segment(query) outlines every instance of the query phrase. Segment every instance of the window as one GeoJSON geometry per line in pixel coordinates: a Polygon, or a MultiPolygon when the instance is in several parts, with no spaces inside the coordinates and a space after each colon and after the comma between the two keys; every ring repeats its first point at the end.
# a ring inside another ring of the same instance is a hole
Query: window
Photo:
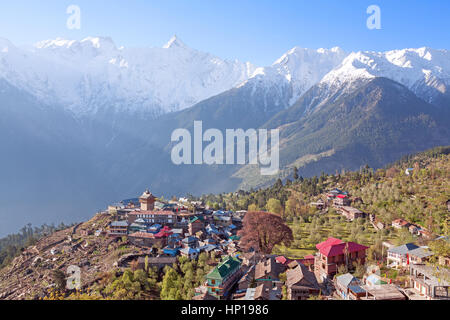
{"type": "Polygon", "coordinates": [[[215,285],[213,284],[215,284],[215,280],[213,278],[211,281],[211,284],[215,285]]]}

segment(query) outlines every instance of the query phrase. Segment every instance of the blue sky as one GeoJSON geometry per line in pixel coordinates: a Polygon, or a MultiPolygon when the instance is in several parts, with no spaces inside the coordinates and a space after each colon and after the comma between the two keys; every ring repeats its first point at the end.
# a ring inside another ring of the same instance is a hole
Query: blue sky
{"type": "Polygon", "coordinates": [[[294,46],[314,48],[339,46],[346,50],[385,50],[398,48],[427,46],[438,48],[450,49],[450,1],[426,0],[284,0],[147,0],[89,0],[45,0],[35,1],[13,0],[0,3],[0,37],[6,38],[17,44],[27,44],[46,39],[61,37],[72,39],[81,39],[87,36],[111,36],[118,46],[162,46],[174,34],[191,47],[227,58],[253,62],[258,65],[268,65],[294,46]],[[367,6],[377,4],[381,9],[382,30],[369,30],[366,26],[367,6]],[[73,3],[81,8],[81,30],[66,29],[66,8],[73,3]]]}

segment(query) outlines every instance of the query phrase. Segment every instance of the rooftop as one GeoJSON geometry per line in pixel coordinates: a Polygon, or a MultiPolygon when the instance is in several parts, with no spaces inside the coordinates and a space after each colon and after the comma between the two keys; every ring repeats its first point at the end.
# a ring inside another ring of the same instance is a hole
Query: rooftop
{"type": "Polygon", "coordinates": [[[394,285],[389,284],[385,284],[383,285],[377,285],[370,287],[366,286],[362,286],[363,288],[377,300],[406,300],[406,299],[405,295],[400,292],[394,285]]]}
{"type": "Polygon", "coordinates": [[[293,269],[290,269],[286,271],[286,285],[289,287],[295,285],[299,284],[298,283],[302,282],[301,286],[308,286],[317,289],[319,289],[319,285],[315,276],[313,272],[309,271],[306,266],[302,264],[297,262],[298,266],[293,269]]]}
{"type": "Polygon", "coordinates": [[[347,212],[357,214],[361,213],[363,212],[358,209],[353,207],[348,206],[345,206],[341,207],[341,209],[347,212]]]}
{"type": "Polygon", "coordinates": [[[226,256],[207,276],[207,278],[218,279],[220,280],[226,277],[230,274],[234,272],[235,270],[240,268],[241,264],[240,260],[234,257],[228,256],[226,256]]]}
{"type": "Polygon", "coordinates": [[[388,249],[388,252],[405,255],[416,249],[420,247],[412,243],[407,243],[409,244],[406,244],[388,249]]]}
{"type": "Polygon", "coordinates": [[[336,281],[341,284],[341,285],[345,287],[349,287],[349,285],[353,282],[359,283],[359,280],[352,275],[353,274],[347,273],[346,274],[336,277],[336,281]]]}
{"type": "Polygon", "coordinates": [[[128,227],[128,222],[126,221],[114,221],[112,222],[111,222],[110,226],[115,227],[128,227]]]}
{"type": "Polygon", "coordinates": [[[428,247],[419,247],[419,248],[411,250],[409,253],[409,254],[420,258],[424,258],[435,255],[434,254],[434,253],[429,250],[428,247]]]}
{"type": "Polygon", "coordinates": [[[155,198],[149,190],[147,190],[141,195],[140,199],[148,199],[155,198]]]}
{"type": "Polygon", "coordinates": [[[316,247],[320,253],[328,257],[330,257],[342,254],[344,254],[346,250],[349,253],[360,251],[368,249],[369,247],[352,242],[346,243],[339,239],[334,238],[330,238],[325,241],[316,245],[316,247]]]}
{"type": "Polygon", "coordinates": [[[424,280],[426,284],[437,286],[450,286],[450,271],[444,267],[438,268],[428,265],[415,264],[417,265],[411,265],[410,267],[414,272],[414,270],[424,275],[428,278],[424,280]]]}

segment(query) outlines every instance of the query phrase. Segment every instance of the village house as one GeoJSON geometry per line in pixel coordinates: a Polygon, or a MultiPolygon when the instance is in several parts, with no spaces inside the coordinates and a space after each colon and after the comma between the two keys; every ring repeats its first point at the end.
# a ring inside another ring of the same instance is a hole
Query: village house
{"type": "Polygon", "coordinates": [[[366,295],[363,300],[407,300],[407,298],[395,285],[391,284],[381,284],[383,285],[363,286],[361,287],[366,291],[366,295]]]}
{"type": "Polygon", "coordinates": [[[245,266],[252,266],[256,265],[258,259],[258,255],[255,251],[251,251],[249,252],[243,253],[241,256],[242,260],[242,264],[245,266]]]}
{"type": "Polygon", "coordinates": [[[168,226],[165,226],[159,230],[155,235],[155,238],[167,238],[172,235],[172,231],[171,230],[168,226]]]}
{"type": "Polygon", "coordinates": [[[327,198],[327,201],[332,201],[339,195],[343,195],[348,196],[348,193],[337,188],[334,189],[330,191],[326,194],[327,198]]]}
{"type": "Polygon", "coordinates": [[[199,243],[198,238],[194,236],[191,236],[184,238],[181,242],[183,248],[197,248],[199,243]]]}
{"type": "Polygon", "coordinates": [[[119,237],[126,236],[128,233],[128,225],[127,221],[112,221],[109,227],[108,234],[108,235],[114,237],[119,237]]]}
{"type": "Polygon", "coordinates": [[[154,246],[158,246],[162,248],[166,245],[167,238],[165,237],[156,237],[154,234],[142,232],[135,232],[137,233],[130,234],[128,237],[129,241],[134,245],[142,247],[146,247],[150,248],[154,246]]]}
{"type": "Polygon", "coordinates": [[[292,269],[288,269],[286,272],[286,284],[288,299],[291,300],[304,300],[308,299],[312,295],[319,295],[321,290],[316,277],[313,272],[309,271],[307,267],[300,263],[297,263],[297,266],[292,269]]]}
{"type": "Polygon", "coordinates": [[[365,213],[364,213],[358,209],[352,207],[346,206],[342,206],[337,209],[337,211],[345,217],[347,218],[345,219],[352,221],[358,218],[363,218],[365,217],[365,213]]]}
{"type": "Polygon", "coordinates": [[[222,260],[206,277],[207,283],[208,293],[218,298],[223,298],[229,296],[229,291],[240,278],[242,274],[241,265],[241,261],[237,258],[229,256],[225,256],[222,260]]]}
{"type": "Polygon", "coordinates": [[[207,245],[199,246],[198,250],[201,252],[209,253],[217,249],[217,246],[215,245],[209,244],[207,245]]]}
{"type": "Polygon", "coordinates": [[[243,299],[241,300],[253,300],[257,301],[266,300],[281,300],[282,296],[282,282],[274,282],[273,285],[270,283],[262,283],[254,288],[248,288],[243,299]]]}
{"type": "Polygon", "coordinates": [[[310,205],[312,207],[314,207],[318,209],[319,210],[323,210],[325,207],[325,202],[321,199],[320,199],[315,202],[311,202],[310,205]]]}
{"type": "Polygon", "coordinates": [[[247,214],[247,210],[238,210],[240,211],[236,211],[233,216],[233,217],[238,218],[242,220],[245,216],[247,214]]]}
{"type": "Polygon", "coordinates": [[[176,257],[178,255],[180,248],[178,247],[171,246],[167,246],[163,248],[163,252],[164,254],[172,257],[176,257]]]}
{"type": "Polygon", "coordinates": [[[393,267],[406,267],[412,263],[421,263],[434,254],[425,249],[427,248],[422,248],[412,243],[408,243],[400,246],[394,247],[389,248],[387,252],[387,262],[388,266],[393,267]]]}
{"type": "Polygon", "coordinates": [[[190,260],[195,260],[198,258],[199,254],[199,249],[188,247],[186,247],[179,250],[181,256],[186,257],[190,260]]]}
{"type": "Polygon", "coordinates": [[[258,263],[256,264],[255,273],[255,279],[257,283],[264,282],[279,281],[279,274],[285,271],[287,269],[281,264],[276,262],[275,257],[269,257],[264,259],[263,259],[258,263]]]}
{"type": "Polygon", "coordinates": [[[428,247],[419,247],[419,248],[411,250],[409,253],[409,257],[411,265],[412,264],[423,264],[427,262],[434,254],[434,253],[430,251],[428,247]]]}
{"type": "Polygon", "coordinates": [[[338,270],[338,266],[343,265],[347,266],[348,271],[354,268],[354,263],[365,264],[367,247],[353,242],[346,243],[339,239],[334,238],[330,238],[325,241],[316,245],[318,251],[315,257],[314,268],[316,275],[321,278],[325,279],[336,274],[338,270]]]}
{"type": "Polygon", "coordinates": [[[201,241],[199,241],[199,245],[201,246],[210,245],[217,245],[217,241],[211,238],[206,238],[205,240],[201,241]]]}
{"type": "Polygon", "coordinates": [[[203,230],[204,228],[203,218],[198,216],[194,216],[189,222],[188,227],[188,231],[190,235],[194,235],[198,232],[203,230]]]}
{"type": "Polygon", "coordinates": [[[112,204],[108,206],[107,211],[111,214],[115,214],[122,215],[126,214],[126,213],[134,210],[139,207],[139,199],[137,198],[133,198],[135,199],[131,199],[123,200],[117,203],[112,204]]]}
{"type": "Polygon", "coordinates": [[[397,219],[393,221],[392,222],[392,227],[397,228],[395,229],[409,228],[410,224],[410,223],[405,220],[401,219],[397,219]]]}
{"type": "Polygon", "coordinates": [[[146,229],[145,225],[138,223],[133,223],[129,225],[129,231],[130,233],[141,232],[145,232],[147,231],[147,227],[146,229]]]}
{"type": "Polygon", "coordinates": [[[337,207],[348,206],[351,204],[351,200],[350,199],[347,195],[343,194],[338,194],[333,200],[333,206],[337,207]]]}
{"type": "Polygon", "coordinates": [[[425,229],[422,228],[418,230],[419,234],[419,235],[425,239],[432,240],[434,238],[432,233],[429,231],[425,229]]]}
{"type": "Polygon", "coordinates": [[[443,268],[436,269],[436,267],[420,264],[415,265],[410,265],[410,285],[415,291],[426,299],[431,300],[450,300],[450,285],[448,279],[450,279],[450,273],[447,269],[443,268]]]}
{"type": "Polygon", "coordinates": [[[154,224],[152,225],[147,228],[147,232],[150,233],[155,234],[159,232],[162,228],[162,225],[158,224],[154,224]]]}
{"type": "Polygon", "coordinates": [[[138,260],[138,266],[141,270],[145,268],[145,259],[147,259],[148,264],[148,268],[151,269],[155,268],[159,271],[158,272],[165,268],[164,267],[168,266],[172,267],[177,261],[177,257],[165,257],[159,256],[161,257],[139,257],[138,260]]]}
{"type": "Polygon", "coordinates": [[[369,217],[370,221],[375,229],[379,230],[383,230],[386,226],[386,224],[381,221],[377,219],[375,214],[369,214],[369,217]]]}
{"type": "Polygon", "coordinates": [[[239,279],[238,284],[237,293],[244,292],[247,290],[254,281],[255,269],[255,265],[251,265],[242,277],[239,279]]]}
{"type": "Polygon", "coordinates": [[[219,216],[213,216],[214,225],[215,224],[218,226],[226,227],[231,225],[232,223],[232,218],[229,216],[221,215],[217,215],[219,216]]]}
{"type": "Polygon", "coordinates": [[[347,300],[360,300],[361,298],[366,296],[366,292],[361,286],[361,281],[352,275],[353,274],[348,273],[343,275],[337,276],[334,281],[336,290],[336,292],[342,299],[347,300]]]}

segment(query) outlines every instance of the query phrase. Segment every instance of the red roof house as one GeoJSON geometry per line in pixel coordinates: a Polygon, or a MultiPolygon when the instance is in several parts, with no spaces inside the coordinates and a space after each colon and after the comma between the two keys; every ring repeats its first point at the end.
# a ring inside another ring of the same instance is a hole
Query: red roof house
{"type": "Polygon", "coordinates": [[[316,248],[319,250],[321,250],[321,248],[328,247],[328,246],[338,244],[343,243],[343,241],[339,239],[331,237],[327,239],[327,240],[316,245],[316,248]]]}
{"type": "Polygon", "coordinates": [[[392,222],[392,227],[399,229],[406,228],[408,228],[410,224],[408,221],[401,219],[397,219],[393,221],[392,222]]]}
{"type": "Polygon", "coordinates": [[[353,269],[353,262],[364,264],[368,247],[352,242],[343,242],[342,240],[334,238],[330,238],[325,241],[316,245],[316,247],[319,251],[315,257],[314,264],[315,271],[319,276],[325,277],[333,275],[337,273],[338,266],[344,264],[346,265],[348,269],[353,269]]]}

